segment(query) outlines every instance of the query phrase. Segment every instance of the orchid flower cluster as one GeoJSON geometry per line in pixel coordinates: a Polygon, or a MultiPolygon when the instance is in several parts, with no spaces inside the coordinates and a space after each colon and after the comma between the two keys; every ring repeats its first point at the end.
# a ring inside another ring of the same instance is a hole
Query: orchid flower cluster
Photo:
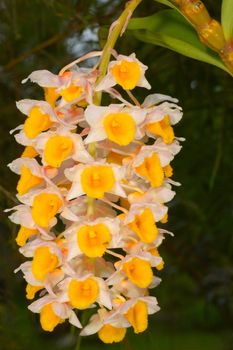
{"type": "MultiPolygon", "coordinates": [[[[127,328],[132,327],[136,334],[145,331],[148,325],[148,315],[156,313],[159,309],[156,297],[150,295],[150,290],[160,283],[155,271],[163,269],[164,263],[158,249],[168,231],[162,228],[168,217],[167,203],[176,195],[171,186],[180,184],[171,179],[173,172],[171,162],[180,149],[181,138],[175,137],[173,127],[182,117],[182,109],[177,104],[178,100],[162,94],[149,94],[141,105],[131,91],[136,87],[151,88],[145,76],[146,67],[132,53],[129,57],[115,53],[104,78],[98,82],[98,64],[91,68],[82,68],[76,64],[70,64],[57,75],[45,70],[34,71],[27,79],[43,88],[45,99],[41,100],[24,99],[17,102],[17,107],[26,117],[24,124],[14,129],[16,141],[25,147],[21,156],[9,164],[10,169],[20,176],[17,186],[17,197],[20,204],[11,209],[10,219],[20,226],[16,239],[21,254],[28,258],[16,271],[21,271],[26,281],[26,298],[32,301],[37,293],[40,297],[29,305],[29,310],[40,315],[40,323],[43,329],[50,332],[57,326],[67,320],[73,325],[81,329],[82,336],[98,333],[99,338],[105,343],[120,342],[125,336],[127,328]],[[91,309],[92,315],[86,326],[81,324],[79,314],[86,309],[91,309]],[[95,104],[95,95],[105,93],[106,99],[115,102],[102,106],[95,104]]],[[[79,59],[78,63],[87,58],[102,54],[94,52],[79,59]]]]}

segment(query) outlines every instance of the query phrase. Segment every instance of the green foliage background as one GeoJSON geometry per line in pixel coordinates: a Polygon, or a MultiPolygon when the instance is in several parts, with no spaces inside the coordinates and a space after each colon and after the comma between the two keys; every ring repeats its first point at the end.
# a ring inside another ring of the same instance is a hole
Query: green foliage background
{"type": "MultiPolygon", "coordinates": [[[[147,77],[153,86],[152,91],[166,94],[178,97],[184,110],[184,118],[176,128],[176,134],[186,138],[182,151],[174,162],[175,173],[174,179],[182,182],[182,187],[177,188],[177,197],[171,204],[168,228],[175,232],[175,237],[167,239],[161,250],[166,262],[166,268],[160,274],[164,281],[155,291],[162,309],[157,315],[151,318],[149,331],[137,337],[130,334],[128,340],[121,345],[113,345],[112,349],[138,350],[146,347],[152,350],[233,350],[233,336],[232,332],[233,316],[233,288],[232,193],[232,78],[218,68],[182,56],[166,49],[137,41],[130,30],[117,44],[118,51],[125,54],[135,51],[140,60],[149,66],[147,77]]],[[[21,154],[22,150],[9,135],[9,130],[23,122],[24,118],[16,109],[14,101],[23,98],[41,98],[41,90],[31,84],[21,85],[20,81],[35,69],[48,69],[56,73],[64,65],[86,52],[99,48],[97,33],[100,27],[108,25],[113,21],[123,8],[125,1],[103,0],[0,0],[0,110],[1,126],[0,131],[1,165],[0,203],[1,209],[13,206],[17,177],[10,172],[5,165],[21,154]]],[[[13,270],[23,261],[17,250],[14,240],[18,228],[8,222],[5,214],[1,210],[0,261],[1,270],[0,281],[0,348],[6,350],[73,349],[76,335],[64,324],[52,335],[46,334],[40,330],[37,317],[28,311],[24,293],[25,286],[21,276],[13,274],[13,270]]],[[[136,12],[137,17],[147,16],[165,7],[150,0],[144,0],[136,12]]],[[[205,3],[213,18],[220,19],[221,1],[206,0],[205,3]]],[[[82,342],[84,349],[110,349],[98,341],[96,337],[90,337],[82,342]]],[[[146,91],[136,90],[137,97],[141,99],[146,95],[146,91]]]]}

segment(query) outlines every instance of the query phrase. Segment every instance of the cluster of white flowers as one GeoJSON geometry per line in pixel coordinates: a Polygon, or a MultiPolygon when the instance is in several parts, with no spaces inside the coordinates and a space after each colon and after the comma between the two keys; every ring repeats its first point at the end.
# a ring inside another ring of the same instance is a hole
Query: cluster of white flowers
{"type": "Polygon", "coordinates": [[[156,270],[162,269],[164,264],[158,249],[168,231],[160,227],[167,221],[168,211],[167,203],[175,196],[172,185],[180,185],[171,179],[173,171],[170,163],[181,148],[178,138],[174,136],[173,126],[182,118],[182,110],[177,104],[177,100],[168,96],[157,94],[148,95],[141,105],[130,91],[137,86],[151,88],[145,77],[146,67],[133,54],[129,56],[116,55],[109,65],[106,76],[98,84],[98,65],[89,70],[72,65],[56,75],[46,70],[35,71],[26,79],[36,83],[44,89],[45,101],[26,99],[17,102],[17,107],[26,117],[25,123],[14,130],[17,142],[25,147],[23,154],[9,165],[10,169],[20,176],[17,186],[17,198],[22,203],[11,209],[10,219],[20,227],[16,240],[20,253],[29,259],[15,271],[22,271],[26,284],[26,297],[31,300],[37,292],[40,297],[29,306],[30,311],[40,314],[40,323],[44,330],[51,331],[66,319],[73,325],[82,328],[79,318],[80,310],[92,308],[94,313],[87,324],[80,332],[84,336],[98,332],[99,337],[104,343],[119,342],[125,337],[127,327],[133,327],[135,333],[143,332],[147,328],[148,315],[159,311],[156,297],[149,295],[149,290],[157,286],[161,280],[156,275],[156,270]],[[100,92],[119,103],[100,106],[94,104],[95,96],[100,92]],[[121,86],[123,95],[129,94],[130,103],[113,86],[121,86]]]}

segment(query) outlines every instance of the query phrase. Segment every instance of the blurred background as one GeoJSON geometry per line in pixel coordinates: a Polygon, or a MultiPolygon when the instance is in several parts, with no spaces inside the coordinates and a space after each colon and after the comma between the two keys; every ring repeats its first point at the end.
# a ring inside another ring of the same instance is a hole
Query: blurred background
{"type": "MultiPolygon", "coordinates": [[[[148,66],[147,77],[152,86],[152,91],[170,95],[178,98],[184,110],[184,117],[175,130],[177,136],[182,136],[186,138],[182,151],[173,163],[175,172],[174,179],[182,183],[182,187],[177,187],[177,196],[170,205],[170,218],[167,228],[175,233],[175,238],[168,238],[160,249],[166,263],[165,269],[159,273],[164,281],[154,291],[162,310],[150,319],[150,329],[143,334],[136,336],[130,333],[126,341],[121,344],[111,346],[112,349],[139,350],[145,347],[149,350],[233,350],[233,291],[232,178],[232,148],[233,144],[232,105],[232,78],[226,73],[215,67],[182,56],[166,49],[139,42],[132,36],[132,32],[128,32],[118,41],[117,50],[124,55],[136,52],[139,59],[148,66]]],[[[25,283],[20,274],[14,275],[13,271],[24,259],[19,255],[15,241],[17,227],[8,221],[2,209],[15,206],[15,189],[17,177],[9,171],[6,165],[21,154],[22,150],[8,131],[24,121],[24,116],[16,110],[15,101],[24,98],[42,98],[42,91],[32,84],[21,85],[21,80],[30,74],[33,70],[46,69],[56,73],[66,64],[89,51],[99,49],[99,28],[110,24],[123,9],[125,1],[114,0],[0,0],[0,112],[1,124],[0,133],[1,161],[0,204],[1,208],[0,239],[0,349],[5,350],[74,349],[76,336],[67,325],[60,325],[53,334],[47,334],[40,329],[38,317],[27,310],[27,302],[25,298],[25,283]]],[[[137,10],[135,16],[147,16],[165,7],[150,0],[144,0],[137,10]]],[[[96,335],[83,340],[81,349],[110,349],[98,340],[96,335]]],[[[220,19],[221,1],[204,0],[213,18],[220,19]]],[[[141,90],[136,90],[137,97],[142,100],[147,92],[141,90]]]]}

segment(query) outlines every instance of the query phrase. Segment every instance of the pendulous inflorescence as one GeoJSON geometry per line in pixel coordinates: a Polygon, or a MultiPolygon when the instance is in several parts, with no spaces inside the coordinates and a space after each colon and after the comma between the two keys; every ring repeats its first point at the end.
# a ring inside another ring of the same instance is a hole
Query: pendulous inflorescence
{"type": "MultiPolygon", "coordinates": [[[[9,164],[10,169],[20,176],[17,186],[17,197],[20,204],[11,209],[10,219],[20,227],[16,239],[21,254],[28,258],[16,271],[22,271],[26,284],[26,298],[32,300],[37,297],[29,306],[30,311],[39,314],[42,328],[49,332],[66,320],[81,330],[82,336],[98,333],[99,338],[105,343],[120,342],[124,337],[128,327],[133,327],[135,334],[145,331],[148,324],[148,315],[156,313],[159,309],[156,297],[150,295],[150,290],[161,283],[155,272],[163,268],[164,263],[158,249],[166,235],[171,233],[162,228],[168,217],[167,203],[175,196],[172,185],[180,185],[171,179],[173,172],[171,162],[180,149],[181,138],[175,137],[173,127],[182,118],[182,109],[177,104],[177,99],[161,94],[150,94],[140,104],[131,91],[136,87],[151,88],[145,76],[146,66],[139,61],[133,53],[129,56],[119,55],[114,51],[105,76],[102,80],[98,80],[98,64],[90,68],[81,68],[74,64],[68,65],[57,75],[45,70],[35,71],[26,79],[44,88],[44,100],[23,99],[17,102],[17,107],[26,117],[25,122],[14,130],[16,141],[25,147],[21,156],[9,164]],[[80,323],[80,312],[86,309],[94,311],[86,326],[80,323]],[[98,106],[96,95],[104,92],[106,100],[115,102],[98,106]]],[[[78,62],[93,56],[101,56],[102,52],[95,52],[80,58],[78,62]]]]}

